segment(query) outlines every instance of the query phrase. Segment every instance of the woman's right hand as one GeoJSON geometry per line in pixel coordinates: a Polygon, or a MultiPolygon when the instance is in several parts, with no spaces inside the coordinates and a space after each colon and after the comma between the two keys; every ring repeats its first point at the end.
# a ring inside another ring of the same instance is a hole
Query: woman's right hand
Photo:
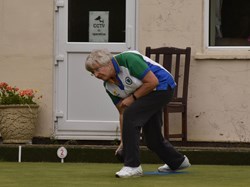
{"type": "Polygon", "coordinates": [[[123,144],[121,142],[120,144],[116,150],[115,153],[116,156],[117,154],[117,153],[123,149],[123,144]]]}

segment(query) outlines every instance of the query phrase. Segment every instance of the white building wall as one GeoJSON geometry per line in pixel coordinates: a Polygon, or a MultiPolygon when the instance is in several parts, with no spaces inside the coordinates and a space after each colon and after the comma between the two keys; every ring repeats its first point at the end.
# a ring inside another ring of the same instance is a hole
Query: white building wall
{"type": "Polygon", "coordinates": [[[0,0],[0,80],[24,89],[28,88],[37,89],[43,97],[39,102],[40,107],[39,120],[35,136],[51,136],[53,129],[52,108],[53,104],[52,99],[53,91],[53,45],[54,35],[53,31],[54,25],[54,15],[53,0],[0,0]]]}

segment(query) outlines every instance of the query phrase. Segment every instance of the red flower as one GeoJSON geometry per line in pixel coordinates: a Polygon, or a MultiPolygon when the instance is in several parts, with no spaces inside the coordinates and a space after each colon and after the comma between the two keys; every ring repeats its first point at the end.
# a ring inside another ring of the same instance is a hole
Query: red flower
{"type": "MultiPolygon", "coordinates": [[[[0,104],[36,104],[35,99],[35,95],[37,92],[32,89],[20,90],[16,87],[12,87],[6,83],[4,82],[0,82],[0,104]]],[[[41,96],[40,96],[36,99],[40,99],[43,97],[41,96]]]]}

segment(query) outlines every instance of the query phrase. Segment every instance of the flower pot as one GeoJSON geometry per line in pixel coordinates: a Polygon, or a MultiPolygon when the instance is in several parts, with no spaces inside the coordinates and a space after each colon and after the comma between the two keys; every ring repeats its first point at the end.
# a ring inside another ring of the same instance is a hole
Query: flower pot
{"type": "Polygon", "coordinates": [[[0,131],[3,141],[3,143],[15,144],[19,143],[23,144],[32,143],[32,139],[34,134],[35,126],[37,121],[38,113],[38,105],[0,105],[0,131]]]}

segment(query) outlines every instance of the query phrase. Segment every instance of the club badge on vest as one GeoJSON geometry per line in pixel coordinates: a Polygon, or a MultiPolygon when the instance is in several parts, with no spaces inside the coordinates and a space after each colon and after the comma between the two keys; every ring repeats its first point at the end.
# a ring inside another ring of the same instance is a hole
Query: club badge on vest
{"type": "Polygon", "coordinates": [[[131,78],[129,77],[127,77],[125,78],[125,82],[127,85],[131,85],[133,82],[131,78]]]}

